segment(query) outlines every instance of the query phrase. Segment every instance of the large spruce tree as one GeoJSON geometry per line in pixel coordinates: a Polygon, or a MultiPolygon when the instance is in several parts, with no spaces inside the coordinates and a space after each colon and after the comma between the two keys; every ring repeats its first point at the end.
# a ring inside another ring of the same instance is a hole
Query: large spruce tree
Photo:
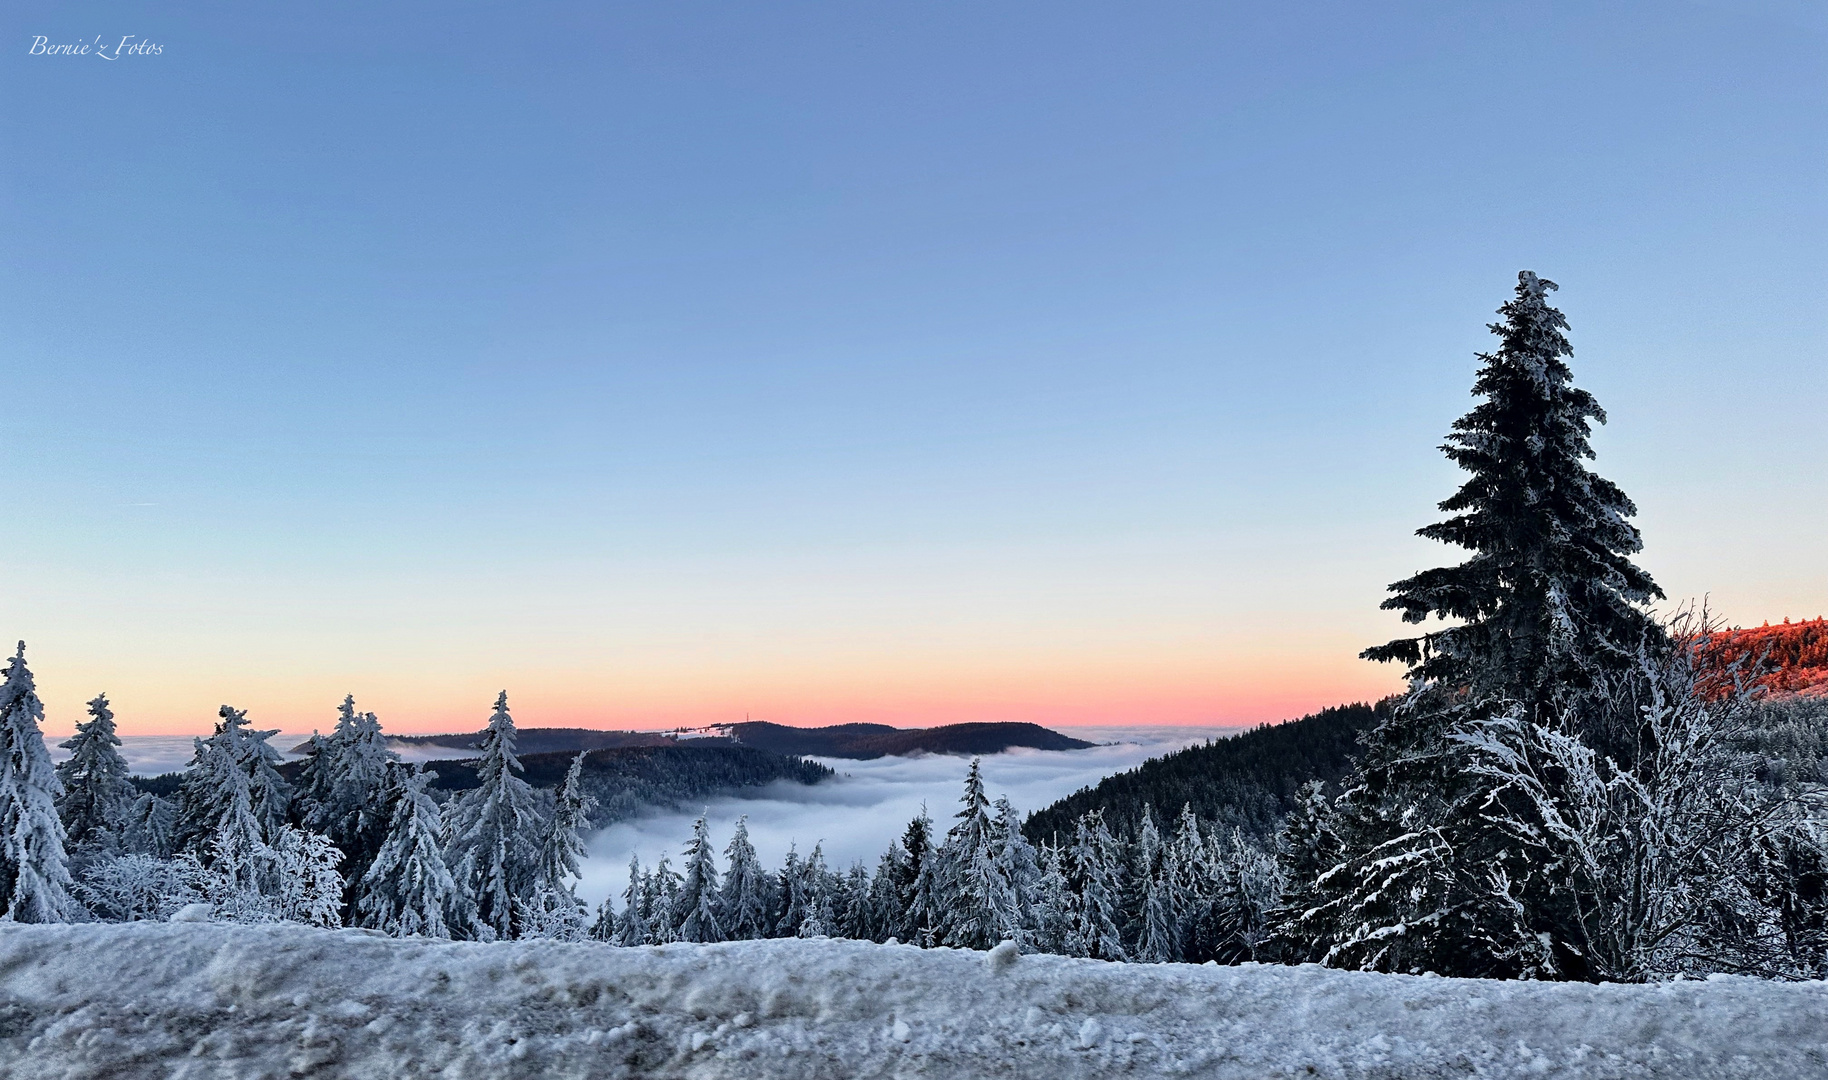
{"type": "Polygon", "coordinates": [[[105,693],[88,702],[90,721],[76,723],[74,737],[60,745],[72,754],[54,770],[63,788],[56,806],[67,831],[66,846],[70,849],[116,847],[137,793],[128,777],[128,768],[118,749],[121,744],[105,693]]]}
{"type": "Polygon", "coordinates": [[[383,805],[389,811],[389,830],[381,848],[365,872],[358,908],[360,925],[400,936],[419,935],[436,938],[467,936],[473,931],[474,903],[452,876],[444,857],[439,809],[425,789],[436,773],[426,772],[421,765],[408,766],[396,763],[389,766],[389,793],[383,805]]]}
{"type": "Polygon", "coordinates": [[[1383,609],[1401,611],[1404,622],[1421,623],[1431,614],[1458,624],[1365,650],[1365,659],[1406,663],[1412,679],[1504,697],[1539,715],[1558,708],[1602,672],[1624,670],[1653,626],[1643,605],[1664,595],[1648,574],[1629,560],[1643,546],[1637,529],[1627,520],[1637,509],[1616,485],[1591,471],[1590,422],[1605,423],[1605,412],[1591,394],[1572,385],[1566,318],[1546,301],[1556,284],[1526,270],[1520,273],[1514,298],[1498,309],[1503,320],[1489,327],[1501,343],[1483,362],[1471,392],[1484,400],[1454,424],[1442,452],[1471,475],[1457,492],[1438,506],[1453,517],[1418,530],[1420,536],[1469,549],[1474,555],[1457,566],[1429,569],[1392,585],[1383,609]]]}
{"type": "Polygon", "coordinates": [[[516,753],[517,734],[504,690],[498,697],[482,742],[480,756],[473,761],[480,786],[454,796],[445,808],[447,857],[460,888],[475,899],[478,923],[498,938],[512,938],[517,932],[516,904],[533,899],[543,824],[532,787],[517,774],[524,771],[516,753]]]}
{"type": "Polygon", "coordinates": [[[1415,624],[1433,615],[1457,624],[1366,650],[1366,659],[1406,663],[1413,689],[1365,738],[1364,758],[1329,811],[1312,810],[1284,846],[1284,870],[1292,880],[1277,935],[1284,954],[1352,968],[1508,977],[1548,974],[1566,966],[1549,945],[1557,918],[1534,866],[1493,828],[1492,786],[1472,771],[1460,734],[1494,714],[1521,716],[1609,741],[1608,732],[1592,731],[1587,703],[1594,689],[1662,637],[1644,605],[1662,592],[1629,558],[1641,548],[1631,502],[1617,486],[1591,472],[1590,424],[1605,417],[1594,397],[1572,385],[1566,319],[1545,301],[1554,284],[1525,271],[1492,330],[1501,343],[1483,362],[1472,392],[1483,401],[1456,423],[1442,450],[1471,476],[1440,508],[1454,516],[1419,531],[1422,536],[1466,548],[1474,554],[1461,565],[1428,570],[1393,585],[1384,605],[1415,624]]]}

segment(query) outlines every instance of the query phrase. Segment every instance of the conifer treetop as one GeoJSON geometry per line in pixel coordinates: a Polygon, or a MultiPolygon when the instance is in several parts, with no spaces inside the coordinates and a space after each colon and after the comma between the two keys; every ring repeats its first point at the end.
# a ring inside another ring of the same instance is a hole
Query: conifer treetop
{"type": "Polygon", "coordinates": [[[499,770],[504,768],[516,773],[524,771],[516,753],[517,743],[517,731],[508,704],[506,690],[499,693],[485,732],[481,753],[474,763],[480,769],[499,770]]]}

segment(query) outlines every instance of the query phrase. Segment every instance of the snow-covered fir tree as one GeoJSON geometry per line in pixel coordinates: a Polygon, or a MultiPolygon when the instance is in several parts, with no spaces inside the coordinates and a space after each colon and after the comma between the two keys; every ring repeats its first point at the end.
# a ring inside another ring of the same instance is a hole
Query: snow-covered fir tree
{"type": "Polygon", "coordinates": [[[1128,957],[1122,941],[1122,858],[1116,842],[1105,824],[1102,810],[1094,809],[1081,816],[1076,825],[1075,835],[1065,857],[1067,881],[1071,894],[1071,914],[1066,943],[1067,954],[1105,960],[1124,960],[1128,957]]]}
{"type": "Polygon", "coordinates": [[[652,937],[646,909],[647,884],[648,878],[641,868],[638,855],[631,855],[628,873],[628,881],[623,894],[623,912],[615,923],[613,943],[623,946],[635,946],[649,943],[652,937]]]}
{"type": "Polygon", "coordinates": [[[1146,803],[1134,848],[1135,862],[1132,898],[1134,909],[1131,956],[1137,962],[1160,963],[1178,959],[1181,910],[1175,891],[1177,874],[1172,846],[1162,843],[1150,809],[1146,803]]]}
{"type": "Polygon", "coordinates": [[[776,876],[774,890],[778,904],[772,918],[774,937],[794,937],[806,920],[806,888],[804,867],[795,843],[791,845],[776,876]]]}
{"type": "Polygon", "coordinates": [[[770,880],[749,837],[746,816],[737,820],[732,838],[725,850],[726,872],[724,879],[721,906],[726,934],[733,940],[748,940],[766,937],[770,932],[769,913],[771,907],[770,880]]]}
{"type": "Polygon", "coordinates": [[[899,840],[892,840],[887,850],[879,857],[876,870],[871,877],[868,900],[871,931],[870,935],[873,940],[884,941],[901,933],[903,916],[902,897],[903,884],[910,880],[907,855],[899,840]]]}
{"type": "Polygon", "coordinates": [[[822,842],[818,842],[799,868],[798,883],[801,917],[795,933],[801,938],[830,936],[835,923],[832,900],[832,881],[823,855],[822,842]]]}
{"type": "Polygon", "coordinates": [[[1210,861],[1217,869],[1215,885],[1204,907],[1200,936],[1202,940],[1201,958],[1231,964],[1262,960],[1272,955],[1268,945],[1273,934],[1278,906],[1285,889],[1285,879],[1275,856],[1234,827],[1222,842],[1216,841],[1210,861]]]}
{"type": "MultiPolygon", "coordinates": [[[[282,759],[277,749],[270,745],[269,739],[278,734],[278,729],[254,730],[242,727],[241,758],[248,775],[251,803],[257,820],[269,831],[275,830],[288,821],[291,805],[291,787],[277,771],[282,759]]],[[[225,724],[231,717],[245,726],[245,712],[224,706],[222,714],[225,724]]]]}
{"type": "Polygon", "coordinates": [[[21,922],[60,922],[69,920],[77,908],[70,894],[72,886],[64,845],[65,831],[55,803],[61,788],[42,736],[43,707],[24,657],[23,640],[0,677],[0,909],[5,919],[21,922]]]}
{"type": "Polygon", "coordinates": [[[1022,833],[1020,815],[1007,797],[999,797],[993,804],[994,814],[991,825],[992,843],[997,852],[997,871],[1006,888],[1006,906],[999,908],[996,935],[999,939],[1016,941],[1020,947],[1033,950],[1039,921],[1038,896],[1042,874],[1035,849],[1022,833]]]}
{"type": "Polygon", "coordinates": [[[174,839],[179,811],[173,802],[150,792],[142,792],[134,799],[126,811],[122,827],[121,846],[125,852],[146,855],[156,858],[166,858],[174,853],[174,839]]]}
{"type": "Polygon", "coordinates": [[[372,712],[357,712],[353,696],[346,696],[331,735],[311,737],[311,752],[302,765],[297,793],[298,815],[306,827],[324,834],[344,853],[344,870],[350,881],[350,912],[358,909],[367,878],[366,871],[390,833],[391,770],[399,756],[388,748],[378,720],[372,712]]]}
{"type": "Polygon", "coordinates": [[[587,934],[590,940],[611,943],[617,942],[618,919],[611,897],[605,897],[596,910],[595,916],[589,927],[587,934]]]}
{"type": "Polygon", "coordinates": [[[1044,842],[1038,853],[1040,872],[1036,888],[1033,940],[1033,948],[1040,951],[1065,955],[1069,954],[1072,924],[1077,906],[1067,884],[1062,849],[1051,842],[1044,842]]]}
{"type": "Polygon", "coordinates": [[[869,940],[875,938],[875,933],[869,871],[862,861],[854,862],[843,878],[843,904],[839,914],[835,936],[858,940],[869,940]]]}
{"type": "Polygon", "coordinates": [[[935,855],[937,885],[946,900],[939,913],[938,938],[941,943],[963,948],[988,949],[1002,939],[1004,931],[1016,923],[1014,895],[1002,874],[993,841],[988,799],[983,786],[980,759],[973,758],[966,776],[961,806],[945,839],[935,855]]]}
{"type": "Polygon", "coordinates": [[[586,754],[581,752],[574,757],[554,800],[554,809],[539,856],[533,883],[534,893],[551,893],[554,903],[566,897],[577,902],[571,883],[581,875],[581,861],[587,853],[584,837],[596,800],[583,791],[582,768],[586,754]]]}
{"type": "Polygon", "coordinates": [[[679,941],[679,925],[675,917],[680,907],[678,901],[682,884],[681,875],[673,869],[667,854],[662,853],[653,869],[645,878],[643,900],[644,912],[649,930],[648,941],[659,945],[679,941]]]}
{"type": "Polygon", "coordinates": [[[227,753],[211,759],[214,764],[228,763],[214,771],[220,779],[220,786],[214,789],[222,801],[210,833],[199,837],[190,853],[212,874],[225,898],[232,898],[237,905],[253,908],[261,906],[253,898],[261,896],[275,855],[266,841],[266,833],[254,813],[248,776],[235,766],[227,753]]]}
{"type": "Polygon", "coordinates": [[[1209,843],[1190,804],[1184,803],[1168,846],[1167,857],[1172,884],[1172,890],[1180,926],[1178,931],[1183,959],[1187,958],[1188,926],[1211,902],[1215,894],[1218,872],[1213,862],[1213,845],[1209,843]]]}
{"type": "Polygon", "coordinates": [[[499,938],[512,938],[516,930],[516,904],[533,898],[543,825],[532,787],[519,775],[523,770],[515,751],[517,735],[504,690],[498,697],[482,741],[480,756],[473,762],[480,786],[454,796],[446,806],[447,859],[462,889],[476,901],[478,923],[499,938]]]}
{"type": "Polygon", "coordinates": [[[902,880],[896,881],[901,919],[896,934],[902,941],[927,946],[934,944],[941,915],[942,887],[939,882],[940,867],[932,839],[932,821],[923,803],[921,813],[908,826],[900,841],[906,856],[902,880]]]}
{"type": "Polygon", "coordinates": [[[471,936],[474,916],[474,902],[463,893],[445,861],[439,808],[425,788],[436,775],[416,766],[394,765],[390,771],[389,826],[385,840],[366,870],[358,908],[359,925],[399,936],[415,935],[443,939],[471,936]]]}
{"type": "Polygon", "coordinates": [[[679,940],[690,942],[714,942],[726,939],[722,924],[722,906],[718,890],[718,876],[706,816],[701,814],[695,823],[692,837],[685,847],[685,867],[679,895],[676,921],[679,927],[679,940]]]}
{"type": "Polygon", "coordinates": [[[194,757],[185,771],[178,793],[177,845],[194,850],[210,842],[232,804],[232,791],[239,787],[245,789],[250,811],[262,836],[271,835],[286,822],[291,798],[290,788],[276,770],[280,757],[268,741],[278,730],[249,730],[245,711],[223,705],[212,737],[194,740],[194,757]],[[231,774],[240,774],[239,782],[231,774]]]}
{"type": "Polygon", "coordinates": [[[1271,916],[1271,932],[1278,958],[1291,963],[1318,961],[1338,936],[1345,896],[1322,878],[1341,863],[1341,844],[1335,833],[1331,801],[1326,794],[1323,781],[1308,781],[1298,792],[1298,807],[1288,816],[1279,835],[1277,848],[1285,885],[1271,916]]]}
{"type": "Polygon", "coordinates": [[[89,721],[76,723],[74,737],[60,745],[71,754],[54,768],[62,788],[56,806],[66,831],[67,850],[89,849],[107,851],[119,849],[127,816],[138,793],[130,781],[128,768],[118,749],[121,744],[105,693],[87,702],[89,721]]]}

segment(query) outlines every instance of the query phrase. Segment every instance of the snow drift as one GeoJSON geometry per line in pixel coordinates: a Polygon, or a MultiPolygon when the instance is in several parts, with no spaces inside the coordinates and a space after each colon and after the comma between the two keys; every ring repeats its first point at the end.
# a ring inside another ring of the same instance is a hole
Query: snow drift
{"type": "Polygon", "coordinates": [[[1120,1075],[1226,1077],[1818,1077],[1828,1073],[1828,985],[1729,978],[1635,986],[1490,982],[1261,966],[1126,965],[997,951],[990,954],[820,939],[631,948],[550,942],[455,943],[281,925],[143,924],[0,927],[0,1072],[11,1078],[90,1076],[227,1077],[799,1077],[994,1076],[1065,1078],[1120,1075]]]}

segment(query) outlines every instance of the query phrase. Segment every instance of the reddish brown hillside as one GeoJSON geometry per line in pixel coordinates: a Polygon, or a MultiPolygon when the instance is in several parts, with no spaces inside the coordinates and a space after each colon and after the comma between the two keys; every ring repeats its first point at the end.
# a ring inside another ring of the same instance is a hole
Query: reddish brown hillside
{"type": "Polygon", "coordinates": [[[1743,663],[1741,670],[1753,685],[1770,692],[1828,694],[1828,619],[1818,618],[1810,621],[1722,631],[1710,634],[1706,650],[1712,660],[1723,669],[1737,663],[1743,663]]]}

